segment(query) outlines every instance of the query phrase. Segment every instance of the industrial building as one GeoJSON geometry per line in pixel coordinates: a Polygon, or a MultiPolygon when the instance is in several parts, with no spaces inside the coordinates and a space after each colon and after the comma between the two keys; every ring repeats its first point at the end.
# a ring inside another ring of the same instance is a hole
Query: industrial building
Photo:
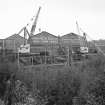
{"type": "Polygon", "coordinates": [[[31,40],[30,38],[28,42],[29,43],[31,48],[31,52],[33,53],[37,52],[35,53],[39,52],[47,50],[47,51],[52,52],[56,50],[59,46],[59,45],[67,47],[73,47],[73,49],[78,48],[80,48],[80,42],[81,44],[80,40],[81,42],[80,38],[83,39],[82,37],[74,33],[70,33],[62,36],[62,37],[54,35],[51,34],[45,31],[42,31],[42,32],[35,35],[31,36],[31,40]]]}
{"type": "Polygon", "coordinates": [[[20,45],[24,44],[24,40],[26,40],[21,36],[17,34],[13,34],[15,35],[12,35],[4,39],[0,39],[0,49],[6,49],[11,50],[15,52],[17,52],[19,47],[20,47],[20,45]]]}
{"type": "MultiPolygon", "coordinates": [[[[30,44],[30,52],[32,53],[36,53],[44,51],[49,51],[50,53],[56,50],[59,46],[60,43],[63,46],[71,47],[69,46],[76,47],[74,48],[80,47],[80,36],[74,33],[71,33],[64,35],[61,37],[54,35],[52,35],[52,34],[45,31],[43,31],[39,33],[30,37],[28,40],[28,44],[30,44]]],[[[0,47],[2,48],[4,47],[6,49],[10,49],[14,51],[15,52],[17,52],[17,49],[21,46],[19,45],[24,45],[24,41],[25,43],[26,39],[23,39],[25,38],[17,34],[13,34],[15,35],[12,35],[8,37],[5,39],[1,39],[0,42],[0,47]]]]}

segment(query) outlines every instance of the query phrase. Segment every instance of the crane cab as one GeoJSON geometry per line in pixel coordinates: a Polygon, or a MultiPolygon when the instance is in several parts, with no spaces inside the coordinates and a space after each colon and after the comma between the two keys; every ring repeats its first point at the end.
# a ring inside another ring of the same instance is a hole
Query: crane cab
{"type": "Polygon", "coordinates": [[[30,44],[24,44],[26,45],[22,45],[18,48],[18,52],[21,53],[30,53],[30,44]]]}
{"type": "Polygon", "coordinates": [[[88,53],[89,51],[88,52],[88,47],[80,47],[80,52],[83,53],[88,53]]]}

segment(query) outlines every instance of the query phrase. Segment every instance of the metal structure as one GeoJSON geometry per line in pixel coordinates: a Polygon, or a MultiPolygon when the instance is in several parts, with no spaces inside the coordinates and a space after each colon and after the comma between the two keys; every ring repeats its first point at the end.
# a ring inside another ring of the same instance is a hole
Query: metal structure
{"type": "Polygon", "coordinates": [[[15,42],[16,44],[15,40],[5,39],[1,39],[0,42],[0,55],[4,54],[3,55],[3,57],[6,53],[7,54],[15,53],[17,50],[16,51],[16,46],[15,42]]]}
{"type": "Polygon", "coordinates": [[[30,53],[30,46],[31,36],[33,36],[36,28],[37,22],[41,8],[40,6],[39,9],[37,13],[36,17],[32,26],[30,33],[28,32],[27,27],[29,24],[26,24],[28,25],[24,27],[17,33],[20,34],[23,32],[24,32],[24,45],[21,45],[18,49],[18,53],[30,53]],[[27,43],[27,34],[29,37],[29,43],[27,43]]]}
{"type": "MultiPolygon", "coordinates": [[[[24,54],[25,55],[19,54],[18,55],[18,64],[20,65],[21,64],[25,66],[31,66],[35,65],[33,66],[40,65],[45,65],[43,64],[50,65],[55,65],[59,64],[57,65],[62,64],[67,65],[65,64],[70,65],[71,63],[71,52],[70,54],[71,50],[68,46],[67,50],[67,54],[65,55],[51,55],[43,54],[45,55],[42,54],[41,56],[41,53],[35,53],[31,54],[33,53],[27,54],[26,55],[24,54]]],[[[45,50],[46,52],[46,49],[45,50]]]]}
{"type": "Polygon", "coordinates": [[[17,33],[18,35],[22,33],[24,30],[24,37],[25,41],[24,39],[24,44],[27,44],[27,35],[30,36],[30,35],[26,27],[27,26],[24,27],[17,33]]]}
{"type": "Polygon", "coordinates": [[[83,37],[81,37],[79,36],[80,44],[80,52],[83,53],[88,53],[88,48],[87,44],[86,33],[82,31],[80,27],[79,26],[77,20],[76,22],[78,33],[80,36],[81,32],[80,34],[81,30],[83,34],[83,37]]]}
{"type": "MultiPolygon", "coordinates": [[[[91,42],[94,46],[98,52],[100,52],[104,57],[105,55],[104,51],[102,51],[102,50],[98,45],[93,42],[95,41],[91,41],[91,42]]],[[[85,34],[89,37],[88,38],[92,40],[92,39],[87,33],[85,34]]]]}
{"type": "Polygon", "coordinates": [[[29,33],[26,27],[24,27],[19,31],[18,35],[19,34],[23,31],[24,31],[24,45],[21,45],[18,49],[18,53],[30,53],[30,44],[27,43],[27,35],[29,35],[29,33]]]}
{"type": "Polygon", "coordinates": [[[39,15],[41,8],[40,6],[35,19],[31,29],[30,36],[34,35],[37,23],[39,15]]]}

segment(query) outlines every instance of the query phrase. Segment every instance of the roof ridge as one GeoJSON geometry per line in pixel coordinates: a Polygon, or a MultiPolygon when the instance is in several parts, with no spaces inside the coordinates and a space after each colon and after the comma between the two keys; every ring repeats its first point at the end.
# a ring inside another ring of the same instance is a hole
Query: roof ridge
{"type": "Polygon", "coordinates": [[[44,32],[44,36],[49,36],[58,37],[48,32],[44,31],[41,32],[35,35],[33,35],[33,37],[36,36],[36,37],[40,35],[40,36],[43,35],[44,32]]]}
{"type": "Polygon", "coordinates": [[[10,39],[16,37],[25,38],[23,37],[18,34],[14,34],[4,39],[10,39]]]}
{"type": "Polygon", "coordinates": [[[75,33],[71,32],[71,33],[66,34],[60,37],[63,37],[61,38],[68,36],[73,36],[78,37],[80,37],[78,36],[83,37],[75,33]]]}

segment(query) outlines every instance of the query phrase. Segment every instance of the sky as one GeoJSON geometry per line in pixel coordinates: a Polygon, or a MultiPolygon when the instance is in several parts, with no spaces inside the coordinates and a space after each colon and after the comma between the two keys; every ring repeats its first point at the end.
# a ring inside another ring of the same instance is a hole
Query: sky
{"type": "MultiPolygon", "coordinates": [[[[32,20],[33,16],[36,16],[39,6],[43,7],[41,9],[37,23],[36,31],[35,34],[39,33],[39,29],[41,29],[41,31],[46,31],[52,34],[57,36],[59,35],[61,36],[72,32],[77,33],[78,33],[76,23],[77,20],[78,22],[79,27],[91,37],[91,39],[105,39],[105,0],[0,0],[0,38],[5,38],[19,32],[22,28],[28,24],[30,25],[27,28],[29,31],[30,32],[33,21],[32,20]]],[[[22,36],[23,36],[22,32],[21,35],[22,36]]]]}

